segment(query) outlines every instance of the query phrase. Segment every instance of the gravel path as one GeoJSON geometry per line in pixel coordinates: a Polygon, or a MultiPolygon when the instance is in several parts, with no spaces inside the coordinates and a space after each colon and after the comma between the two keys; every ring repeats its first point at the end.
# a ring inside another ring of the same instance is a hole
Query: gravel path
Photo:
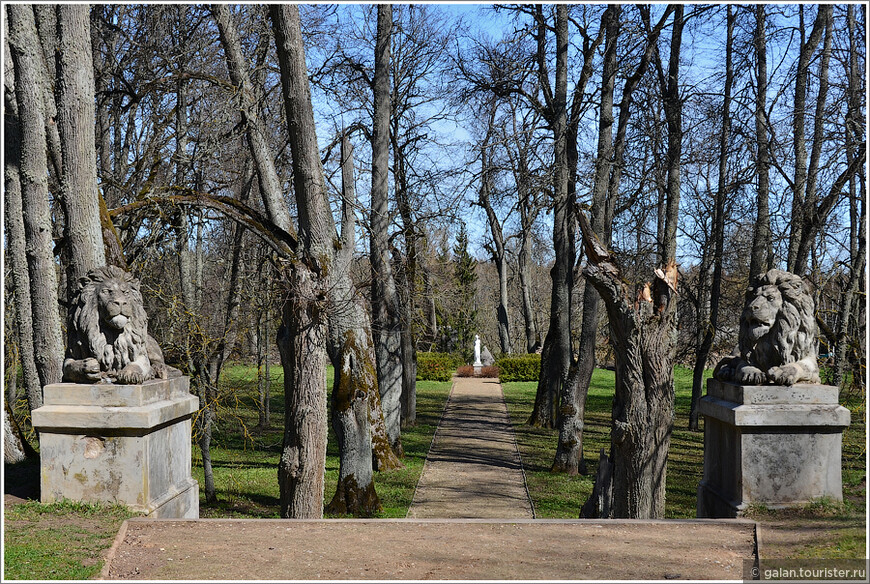
{"type": "Polygon", "coordinates": [[[496,379],[456,378],[434,438],[407,517],[412,518],[488,518],[515,519],[534,518],[534,513],[527,491],[521,461],[500,384],[496,379]]]}

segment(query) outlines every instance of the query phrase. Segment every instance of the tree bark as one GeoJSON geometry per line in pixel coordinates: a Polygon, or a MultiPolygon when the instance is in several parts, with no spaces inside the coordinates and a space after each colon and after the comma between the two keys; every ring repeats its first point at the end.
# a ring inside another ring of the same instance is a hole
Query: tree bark
{"type": "Polygon", "coordinates": [[[89,5],[59,5],[57,9],[58,29],[57,89],[58,123],[63,157],[62,178],[62,200],[66,218],[64,235],[70,264],[67,268],[67,287],[72,298],[80,279],[92,269],[106,264],[102,233],[96,172],[95,119],[95,92],[90,31],[89,5]]]}
{"type": "MultiPolygon", "coordinates": [[[[413,331],[413,323],[415,308],[417,262],[417,226],[414,220],[408,182],[405,154],[396,142],[397,127],[391,137],[393,142],[395,187],[397,204],[402,222],[402,230],[405,243],[405,257],[397,271],[399,295],[399,309],[401,326],[402,384],[401,407],[401,428],[416,426],[416,373],[417,369],[416,350],[416,341],[413,331]]],[[[397,125],[398,118],[391,121],[397,125]]]]}
{"type": "MultiPolygon", "coordinates": [[[[651,301],[640,300],[637,304],[628,296],[619,271],[608,251],[597,240],[584,214],[580,218],[587,260],[583,273],[589,283],[599,291],[608,313],[616,365],[616,382],[611,433],[612,495],[610,518],[659,518],[664,517],[666,465],[674,414],[673,360],[676,343],[675,322],[677,299],[675,288],[676,266],[672,264],[657,272],[651,287],[651,301]]],[[[603,485],[596,485],[600,492],[603,485]]]]}
{"type": "MultiPolygon", "coordinates": [[[[19,173],[23,203],[23,214],[33,322],[34,359],[41,387],[60,382],[62,375],[63,348],[60,318],[58,311],[58,285],[53,254],[51,215],[48,196],[45,121],[40,79],[41,53],[35,26],[32,7],[23,5],[9,5],[7,9],[9,32],[9,43],[14,66],[16,99],[18,106],[21,146],[19,173]]],[[[42,403],[41,392],[32,396],[31,408],[39,407],[42,403]]]]}
{"type": "Polygon", "coordinates": [[[728,146],[730,138],[731,121],[730,117],[731,95],[734,77],[733,64],[733,37],[736,17],[730,4],[727,9],[726,54],[726,72],[722,110],[722,126],[719,138],[718,180],[714,203],[714,211],[712,220],[711,239],[714,247],[711,260],[712,266],[712,274],[709,291],[709,320],[703,324],[703,334],[696,357],[693,373],[692,400],[689,419],[689,430],[699,430],[699,416],[697,405],[703,391],[703,375],[718,327],[719,307],[721,291],[724,245],[724,229],[726,220],[725,205],[728,189],[728,146]]]}
{"type": "MultiPolygon", "coordinates": [[[[833,383],[840,387],[844,384],[849,331],[852,318],[853,300],[856,296],[865,270],[866,256],[866,180],[855,181],[856,177],[863,178],[862,172],[855,172],[849,182],[850,220],[850,272],[848,282],[841,300],[838,314],[834,352],[834,362],[833,383]],[[860,182],[860,195],[857,191],[856,182],[860,182]]],[[[857,27],[854,6],[850,5],[847,8],[847,24],[849,32],[848,97],[848,110],[846,122],[846,145],[847,159],[850,165],[854,159],[853,151],[856,140],[860,140],[863,132],[860,102],[861,81],[859,77],[857,27]]]]}
{"type": "Polygon", "coordinates": [[[676,253],[678,213],[680,198],[680,164],[682,148],[682,103],[679,93],[679,66],[682,35],[684,24],[684,5],[676,4],[674,10],[673,23],[667,81],[662,73],[661,58],[656,59],[659,65],[660,79],[664,96],[664,107],[668,127],[667,172],[667,187],[664,238],[662,249],[661,265],[667,266],[675,261],[676,253]]]}
{"type": "Polygon", "coordinates": [[[4,464],[13,464],[39,456],[25,439],[15,418],[8,402],[4,400],[4,419],[3,423],[4,443],[4,464]]]}
{"type": "Polygon", "coordinates": [[[257,337],[256,341],[258,381],[258,427],[264,429],[269,428],[271,421],[270,409],[271,385],[269,355],[267,342],[270,319],[270,305],[267,300],[261,311],[257,312],[257,337]]]}
{"type": "Polygon", "coordinates": [[[401,351],[401,324],[398,311],[398,298],[390,260],[389,237],[388,178],[390,115],[390,43],[392,24],[392,6],[381,4],[377,10],[377,31],[375,52],[373,129],[371,142],[372,146],[371,228],[370,245],[371,250],[373,333],[377,366],[378,384],[386,428],[391,446],[398,456],[403,456],[400,433],[401,417],[402,372],[401,351]]]}
{"type": "Polygon", "coordinates": [[[573,284],[573,268],[575,253],[574,230],[572,226],[573,201],[569,200],[568,185],[569,172],[568,168],[566,135],[567,123],[567,80],[568,54],[567,6],[559,3],[556,7],[556,52],[555,85],[551,93],[545,62],[546,56],[546,32],[548,28],[544,19],[541,6],[536,7],[537,12],[538,74],[540,83],[544,89],[551,115],[547,121],[554,135],[553,230],[553,239],[555,258],[551,273],[552,284],[550,322],[542,353],[542,362],[534,406],[529,421],[529,425],[552,428],[556,425],[556,410],[562,385],[565,381],[572,358],[571,333],[571,300],[573,284]]]}
{"type": "Polygon", "coordinates": [[[324,303],[332,283],[335,226],[327,198],[318,147],[298,9],[295,5],[271,5],[270,13],[279,62],[282,91],[293,163],[294,188],[298,213],[299,230],[305,256],[294,262],[289,271],[290,292],[283,311],[283,323],[279,341],[285,373],[285,436],[279,472],[282,517],[313,518],[322,516],[323,484],[326,449],[326,427],[325,346],[328,333],[324,303]]]}
{"type": "Polygon", "coordinates": [[[340,245],[336,251],[333,265],[334,275],[330,291],[329,337],[328,350],[335,372],[332,400],[332,421],[339,447],[340,463],[337,489],[327,509],[328,513],[369,517],[382,508],[373,483],[372,441],[368,395],[378,391],[374,357],[367,314],[356,296],[350,271],[355,243],[355,209],[356,203],[353,167],[353,148],[346,133],[341,142],[342,195],[343,201],[340,245]]]}
{"type": "Polygon", "coordinates": [[[325,380],[326,358],[325,350],[326,316],[322,299],[326,292],[317,273],[301,262],[295,262],[289,266],[285,274],[288,297],[283,307],[282,324],[278,336],[278,345],[284,370],[285,418],[282,452],[278,470],[280,497],[280,514],[282,518],[319,519],[323,515],[324,473],[327,441],[325,380]]]}
{"type": "MultiPolygon", "coordinates": [[[[526,352],[530,354],[536,352],[541,346],[541,341],[535,317],[535,310],[532,302],[530,289],[532,278],[530,271],[531,257],[531,228],[537,215],[538,209],[529,205],[530,195],[527,179],[517,182],[520,199],[519,203],[521,219],[521,230],[519,251],[517,257],[517,269],[521,292],[524,328],[526,343],[526,352]]],[[[520,159],[525,158],[521,152],[520,159]]]]}
{"type": "MultiPolygon", "coordinates": [[[[599,320],[599,293],[591,286],[585,286],[583,298],[583,316],[581,328],[579,353],[569,372],[568,378],[562,389],[561,404],[558,421],[559,433],[552,471],[573,474],[585,472],[583,456],[583,433],[586,401],[590,381],[595,365],[595,350],[597,343],[599,320]]],[[[621,8],[617,5],[610,5],[602,16],[600,31],[604,31],[605,47],[599,117],[597,154],[590,206],[592,215],[592,227],[597,236],[609,243],[609,222],[606,211],[614,153],[612,133],[613,120],[613,98],[616,70],[616,49],[619,32],[619,21],[621,8]]],[[[632,88],[626,83],[625,107],[620,117],[620,122],[627,118],[632,88]]],[[[589,53],[585,58],[592,59],[593,55],[589,53]]],[[[583,86],[574,91],[583,91],[583,86]]]]}
{"type": "Polygon", "coordinates": [[[511,348],[508,313],[507,266],[505,244],[502,226],[492,205],[490,194],[491,185],[489,157],[489,141],[494,128],[496,106],[493,105],[490,113],[486,139],[481,148],[481,186],[478,196],[478,205],[482,207],[486,214],[492,240],[492,247],[490,251],[497,270],[499,286],[499,301],[496,312],[501,354],[511,354],[511,348]]]}
{"type": "Polygon", "coordinates": [[[766,33],[765,6],[759,3],[755,8],[756,20],[755,41],[757,92],[756,97],[755,120],[757,148],[756,165],[757,189],[757,213],[750,260],[749,281],[752,282],[771,268],[772,245],[769,212],[769,139],[766,120],[767,68],[766,33]]]}
{"type": "MultiPolygon", "coordinates": [[[[4,161],[5,213],[7,237],[7,250],[15,296],[15,329],[18,346],[18,354],[22,369],[23,382],[30,412],[41,404],[41,387],[34,356],[34,327],[30,286],[30,277],[28,272],[22,191],[20,178],[21,140],[17,102],[15,96],[14,72],[7,38],[5,55],[4,90],[4,161]]],[[[13,363],[13,376],[17,376],[17,366],[13,363]]]]}

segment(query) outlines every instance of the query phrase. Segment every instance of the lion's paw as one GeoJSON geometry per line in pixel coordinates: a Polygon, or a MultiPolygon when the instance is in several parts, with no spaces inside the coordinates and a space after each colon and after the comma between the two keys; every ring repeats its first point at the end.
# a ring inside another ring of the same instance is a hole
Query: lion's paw
{"type": "Polygon", "coordinates": [[[798,369],[792,365],[788,365],[783,367],[772,367],[768,372],[768,377],[771,382],[779,385],[792,386],[797,380],[799,373],[798,369]]]}
{"type": "Polygon", "coordinates": [[[735,380],[744,385],[758,385],[763,384],[766,380],[766,375],[759,369],[753,366],[746,365],[734,373],[735,380]]]}
{"type": "Polygon", "coordinates": [[[128,384],[140,384],[147,380],[146,374],[138,364],[134,363],[130,363],[116,374],[116,378],[119,383],[128,384]]]}

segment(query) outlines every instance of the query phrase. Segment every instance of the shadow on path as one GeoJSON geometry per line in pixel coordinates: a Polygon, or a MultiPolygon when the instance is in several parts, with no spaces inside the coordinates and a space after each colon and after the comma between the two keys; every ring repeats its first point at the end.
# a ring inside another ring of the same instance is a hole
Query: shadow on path
{"type": "Polygon", "coordinates": [[[455,378],[450,396],[434,438],[408,514],[408,518],[495,518],[510,519],[533,518],[534,514],[526,487],[521,461],[500,384],[491,379],[455,378]]]}

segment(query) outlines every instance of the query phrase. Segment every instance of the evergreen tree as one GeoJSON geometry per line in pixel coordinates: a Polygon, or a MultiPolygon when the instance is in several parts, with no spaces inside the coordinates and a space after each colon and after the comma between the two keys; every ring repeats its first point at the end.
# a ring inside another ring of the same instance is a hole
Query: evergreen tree
{"type": "Polygon", "coordinates": [[[476,270],[477,263],[468,251],[468,235],[465,223],[461,221],[459,232],[453,249],[454,261],[454,277],[458,287],[459,307],[453,319],[453,327],[456,333],[459,349],[464,352],[468,352],[473,344],[474,336],[478,330],[477,318],[478,314],[475,298],[477,277],[476,270]]]}

